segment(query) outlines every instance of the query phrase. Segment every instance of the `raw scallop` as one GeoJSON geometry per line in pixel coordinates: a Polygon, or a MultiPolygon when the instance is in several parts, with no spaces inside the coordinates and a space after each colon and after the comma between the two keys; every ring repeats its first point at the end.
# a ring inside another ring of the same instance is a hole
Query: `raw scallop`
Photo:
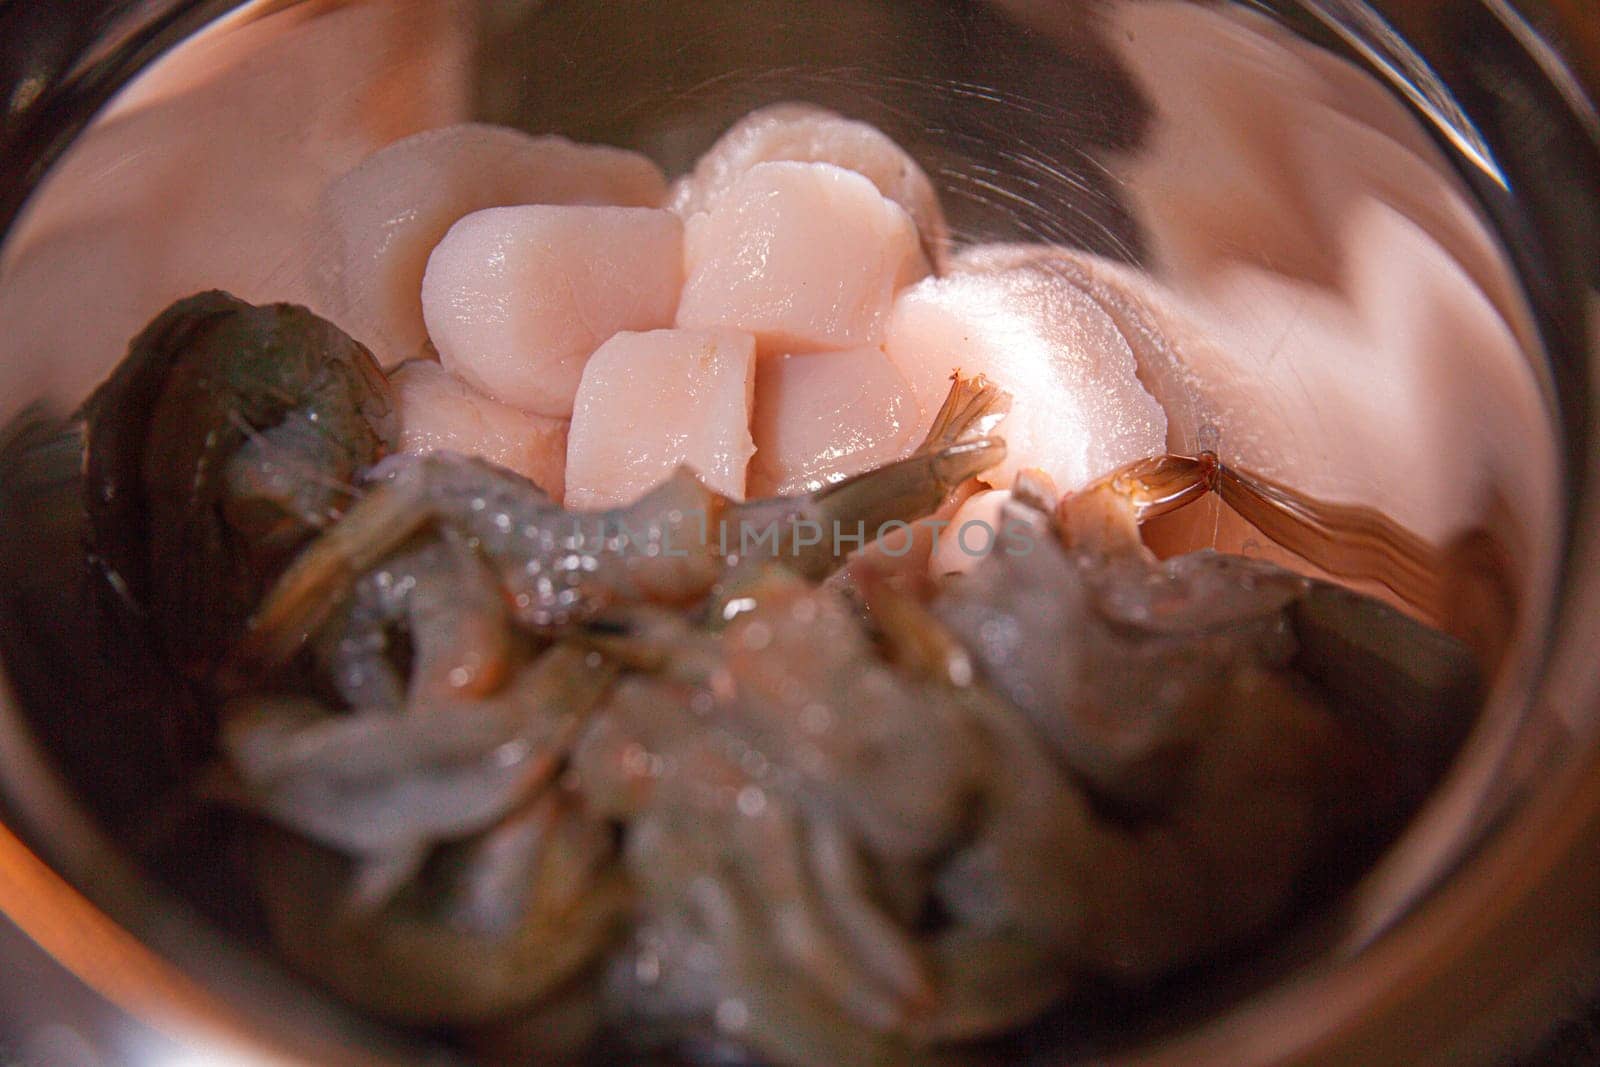
{"type": "Polygon", "coordinates": [[[326,302],[342,328],[368,345],[385,365],[418,355],[427,339],[421,303],[421,287],[428,256],[454,223],[471,212],[493,207],[534,204],[659,207],[665,194],[664,179],[655,164],[641,155],[608,146],[580,145],[559,136],[534,137],[511,129],[482,124],[460,124],[413,135],[378,152],[327,188],[320,205],[320,222],[331,245],[319,282],[326,292],[326,302]]]}
{"type": "Polygon", "coordinates": [[[1100,306],[1132,349],[1140,381],[1157,401],[1168,418],[1166,450],[1189,456],[1206,449],[1215,449],[1215,414],[1170,335],[1172,295],[1136,268],[1085,251],[1047,244],[1000,243],[968,246],[949,259],[950,273],[992,273],[1026,269],[1051,274],[1084,291],[1100,306]]]}
{"type": "Polygon", "coordinates": [[[727,130],[697,163],[692,173],[675,181],[670,192],[669,207],[684,217],[710,209],[756,164],[781,161],[831,163],[865,176],[884,196],[903,207],[919,230],[923,247],[936,263],[948,243],[948,231],[936,192],[926,173],[900,146],[875,127],[806,103],[783,103],[753,111],[727,130]]]}
{"type": "Polygon", "coordinates": [[[1165,451],[1166,415],[1139,381],[1133,352],[1117,327],[1094,300],[1067,279],[1042,270],[1016,269],[927,279],[904,292],[895,303],[885,351],[908,379],[921,407],[922,427],[927,427],[947,391],[950,373],[984,374],[1012,395],[1012,410],[995,431],[1009,446],[1004,463],[979,477],[996,488],[1008,488],[1019,468],[1040,467],[1064,493],[1078,489],[1120,466],[1165,451]]]}
{"type": "Polygon", "coordinates": [[[860,175],[829,164],[780,162],[755,165],[707,212],[694,215],[685,224],[686,283],[676,323],[684,328],[727,327],[755,334],[765,355],[834,350],[879,344],[895,291],[929,272],[911,218],[860,175]]]}
{"type": "Polygon", "coordinates": [[[747,466],[755,448],[749,428],[755,383],[755,341],[748,335],[729,330],[661,330],[618,333],[596,351],[584,370],[577,396],[568,448],[566,505],[574,509],[601,509],[629,503],[670,476],[680,464],[693,468],[709,488],[735,499],[744,498],[747,466]]]}
{"type": "Polygon", "coordinates": [[[534,413],[558,417],[570,416],[584,363],[599,345],[620,330],[647,330],[671,325],[682,278],[682,225],[673,213],[654,209],[602,207],[527,206],[486,209],[457,221],[430,257],[421,292],[426,323],[443,365],[496,399],[534,413]]]}
{"type": "Polygon", "coordinates": [[[566,421],[527,414],[480,393],[435,362],[420,359],[403,365],[389,376],[400,419],[399,451],[421,454],[447,450],[480,457],[523,475],[559,501],[562,496],[568,425],[566,421]]]}
{"type": "Polygon", "coordinates": [[[917,445],[920,411],[907,382],[879,348],[864,348],[832,353],[762,358],[757,369],[754,434],[757,450],[750,474],[752,495],[765,496],[806,492],[858,472],[883,465],[908,455],[917,445]]]}
{"type": "Polygon", "coordinates": [[[1007,550],[1004,510],[1012,495],[1009,490],[983,490],[967,498],[949,518],[948,525],[939,532],[929,559],[929,572],[935,576],[966,573],[989,555],[1007,550]]]}

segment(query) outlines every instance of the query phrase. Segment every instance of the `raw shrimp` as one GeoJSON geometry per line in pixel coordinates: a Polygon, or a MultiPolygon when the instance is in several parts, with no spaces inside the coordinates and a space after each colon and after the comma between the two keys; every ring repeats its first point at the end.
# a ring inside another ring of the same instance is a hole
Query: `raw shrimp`
{"type": "Polygon", "coordinates": [[[379,908],[354,913],[343,906],[352,892],[352,871],[340,857],[292,836],[265,833],[257,843],[258,880],[275,940],[291,962],[353,1002],[395,1020],[411,1023],[477,1023],[533,1008],[541,998],[598,958],[615,938],[627,914],[629,893],[615,862],[614,845],[606,827],[586,816],[578,799],[556,789],[476,838],[442,849],[409,885],[379,908]]]}
{"type": "MultiPolygon", "coordinates": [[[[961,705],[979,725],[996,766],[1006,769],[988,781],[981,825],[940,870],[932,894],[954,925],[934,939],[935,973],[966,996],[929,1020],[927,1037],[943,1040],[967,1039],[1005,1031],[1046,1008],[1085,976],[1141,980],[1187,964],[1262,928],[1282,915],[1330,835],[1316,814],[1335,804],[1334,787],[1351,785],[1351,752],[1363,753],[1306,687],[1296,690],[1250,665],[1222,678],[1196,698],[1189,745],[1169,751],[1161,794],[1134,814],[1064,766],[1047,716],[1022,716],[990,687],[997,674],[976,654],[978,684],[955,687],[961,705]]],[[[1381,811],[1386,794],[1366,792],[1362,804],[1381,811]]],[[[922,644],[947,642],[956,635],[921,636],[922,644]]],[[[1146,705],[1144,713],[1162,722],[1161,708],[1146,705]]],[[[919,625],[939,631],[931,612],[919,625]]]]}
{"type": "MultiPolygon", "coordinates": [[[[666,678],[625,682],[580,743],[574,764],[582,792],[609,796],[610,811],[627,818],[626,862],[654,924],[684,929],[713,948],[719,971],[680,991],[698,1010],[779,1062],[908,1062],[904,1036],[941,1005],[912,931],[928,866],[962,839],[989,769],[975,727],[932,687],[884,665],[846,602],[781,568],[768,568],[741,588],[737,603],[748,606],[716,635],[660,615],[638,620],[628,639],[658,644],[666,678]]],[[[651,1002],[664,994],[654,981],[623,995],[651,1002]]],[[[657,968],[693,967],[685,958],[654,959],[657,968]]]]}
{"type": "Polygon", "coordinates": [[[353,708],[397,707],[455,697],[483,696],[494,691],[504,679],[511,658],[513,641],[509,616],[493,572],[457,537],[444,537],[400,552],[359,579],[337,625],[328,629],[316,646],[317,656],[343,700],[353,708]],[[394,664],[396,639],[409,642],[410,676],[402,681],[394,664]]]}
{"type": "MultiPolygon", "coordinates": [[[[1080,553],[1151,560],[1139,537],[1139,525],[1214,493],[1268,538],[1331,574],[1385,586],[1410,612],[1451,626],[1455,634],[1433,628],[1377,599],[1322,580],[1307,581],[1287,606],[1297,640],[1296,667],[1336,695],[1343,712],[1361,717],[1368,727],[1402,749],[1420,782],[1442,767],[1481,696],[1483,663],[1493,660],[1493,645],[1477,648],[1471,611],[1458,602],[1489,584],[1513,611],[1517,594],[1507,583],[1505,562],[1476,532],[1439,549],[1370,509],[1320,501],[1201,453],[1198,457],[1159,456],[1128,465],[1080,493],[1061,499],[1054,514],[1062,539],[1080,553]]],[[[1262,567],[1260,563],[1218,556],[1220,566],[1262,567]]]]}
{"type": "Polygon", "coordinates": [[[1123,567],[1107,556],[1070,555],[1047,536],[1037,536],[1030,551],[993,553],[935,603],[936,614],[970,647],[994,685],[1034,723],[1073,770],[1100,790],[1126,800],[1160,790],[1171,778],[1168,762],[1173,750],[1205,725],[1205,710],[1217,685],[1245,660],[1281,667],[1295,651],[1281,610],[1300,593],[1305,581],[1287,572],[1213,554],[1194,554],[1161,569],[1139,561],[1123,567]]]}
{"type": "Polygon", "coordinates": [[[911,521],[935,509],[950,489],[1004,457],[1004,444],[994,437],[965,438],[986,428],[1004,406],[1004,396],[980,380],[958,379],[923,448],[911,457],[803,496],[737,504],[709,490],[685,468],[633,505],[608,512],[566,512],[529,482],[493,465],[447,453],[393,457],[375,471],[373,486],[347,516],[300,556],[261,605],[234,665],[238,675],[283,662],[347,600],[356,580],[406,541],[430,525],[452,531],[474,547],[496,572],[520,625],[542,630],[589,617],[611,602],[654,601],[683,605],[704,597],[733,564],[764,553],[811,577],[819,577],[836,567],[845,542],[858,547],[890,523],[911,521]]]}
{"type": "MultiPolygon", "coordinates": [[[[1401,810],[1392,765],[1328,695],[1288,666],[1235,654],[1224,668],[1182,681],[1187,714],[1181,743],[1168,747],[1159,789],[1140,789],[1136,812],[1076,768],[1057,740],[1081,731],[1082,692],[1054,690],[1062,703],[1044,708],[1017,675],[1015,661],[995,662],[988,642],[1005,641],[1008,625],[1035,620],[993,612],[966,643],[936,619],[956,602],[964,622],[978,593],[965,583],[951,583],[926,608],[888,582],[864,582],[875,620],[892,619],[891,655],[900,662],[948,680],[954,698],[980,729],[999,774],[986,779],[981,823],[939,871],[932,893],[954,926],[934,939],[929,958],[949,1008],[930,1017],[926,1038],[959,1039],[1007,1030],[1064,993],[1075,975],[1139,982],[1194,962],[1279,920],[1318,861],[1401,810]]],[[[1147,642],[1156,654],[1140,664],[1108,659],[1072,669],[1079,642],[1093,643],[1107,624],[1094,598],[1069,597],[1074,616],[1062,624],[1038,620],[1048,636],[1034,652],[1066,662],[1067,678],[1089,693],[1141,685],[1187,663],[1161,663],[1190,619],[1190,642],[1203,649],[1240,605],[1187,598],[1182,582],[1168,618],[1157,613],[1123,631],[1128,647],[1147,642]]],[[[1055,565],[1067,557],[1042,523],[1033,552],[985,559],[972,576],[1002,568],[1031,569],[1035,584],[1064,580],[1055,565]]],[[[1138,709],[1123,704],[1119,725],[1141,755],[1151,738],[1176,739],[1161,696],[1138,709]]],[[[1159,577],[1133,596],[1146,605],[1167,582],[1159,577]]],[[[1260,638],[1244,614],[1242,648],[1260,638]]],[[[1235,575],[1248,602],[1255,575],[1235,575]]],[[[1086,744],[1091,752],[1112,747],[1091,733],[1086,744]]],[[[1227,600],[1220,582],[1211,583],[1210,595],[1227,600]]],[[[1109,783],[1127,791],[1127,777],[1109,783]]]]}
{"type": "Polygon", "coordinates": [[[1460,723],[1477,698],[1477,667],[1465,647],[1373,600],[1336,594],[1327,586],[1264,562],[1202,550],[1160,563],[1137,540],[1139,518],[1181,506],[1217,480],[1216,462],[1167,457],[1143,462],[1063,501],[1056,514],[1067,549],[1051,534],[1049,518],[1034,514],[1036,551],[994,553],[962,583],[948,586],[932,609],[972,650],[992,684],[1032,721],[1071,770],[1099,793],[1136,810],[1158,802],[1172,781],[1171,760],[1207,730],[1214,691],[1242,671],[1298,671],[1334,692],[1372,727],[1415,732],[1433,724],[1460,723]],[[1350,643],[1367,645],[1360,684],[1340,675],[1355,664],[1350,643]],[[1355,637],[1364,631],[1393,639],[1386,649],[1355,637]]]}
{"type": "MultiPolygon", "coordinates": [[[[406,553],[377,576],[405,572],[401,580],[365,585],[349,608],[374,630],[397,613],[409,615],[418,666],[404,704],[335,713],[306,699],[238,697],[223,711],[222,744],[233,799],[299,836],[264,836],[259,880],[277,940],[292,960],[357,1003],[408,1021],[472,1022],[526,1005],[595,958],[619,924],[628,901],[610,832],[556,781],[583,724],[617,673],[595,653],[557,645],[520,669],[497,692],[474,699],[449,677],[485,630],[493,634],[506,622],[480,584],[454,589],[457,572],[434,557],[460,547],[447,539],[406,553]]],[[[363,698],[387,691],[367,678],[351,686],[363,698]]],[[[489,652],[510,658],[490,637],[489,652]]]]}
{"type": "Polygon", "coordinates": [[[548,786],[586,714],[600,701],[615,675],[596,654],[558,645],[519,671],[493,697],[338,713],[306,698],[244,697],[224,708],[221,744],[243,804],[308,837],[352,856],[374,858],[416,854],[439,841],[469,836],[493,824],[523,799],[548,786]]]}
{"type": "Polygon", "coordinates": [[[232,642],[272,577],[307,539],[337,518],[352,498],[355,477],[382,454],[392,409],[387,383],[366,349],[304,308],[283,304],[256,308],[222,292],[208,292],[172,304],[133,341],[128,356],[85,404],[86,440],[85,494],[94,558],[115,587],[150,617],[174,665],[191,677],[204,678],[232,642]]]}
{"type": "MultiPolygon", "coordinates": [[[[1233,659],[1191,681],[1185,743],[1166,751],[1164,789],[1112,817],[1101,811],[1107,792],[1064,766],[1055,738],[1081,698],[1023,717],[988,684],[1015,681],[966,647],[928,608],[884,581],[862,576],[869,613],[900,669],[884,664],[859,616],[835,595],[778,570],[742,588],[742,609],[718,636],[648,610],[636,613],[631,638],[672,645],[657,661],[669,679],[628,681],[593,720],[574,757],[579,788],[627,826],[625,858],[655,934],[642,964],[652,981],[623,983],[621,996],[647,1016],[674,1010],[718,1027],[779,1063],[912,1062],[940,1054],[938,1046],[1000,1035],[1060,1002],[1086,976],[1140,981],[1193,962],[1278,920],[1316,860],[1349,826],[1387,814],[1393,799],[1357,731],[1328,711],[1327,698],[1281,663],[1233,659]],[[689,949],[661,949],[671,930],[712,955],[697,974],[689,949]]],[[[1045,561],[1067,559],[1065,551],[1044,543],[1026,555],[1041,590],[1062,579],[1045,561]]],[[[1062,644],[1100,624],[1093,602],[1074,597],[1062,644]]],[[[1156,628],[1127,638],[1170,653],[1182,630],[1156,628]]],[[[1092,671],[1067,675],[1091,695],[1127,677],[1110,663],[1104,686],[1092,671]]],[[[1144,706],[1124,711],[1165,725],[1158,698],[1146,693],[1144,706]]],[[[1211,635],[1202,625],[1186,639],[1202,651],[1211,635]]]]}

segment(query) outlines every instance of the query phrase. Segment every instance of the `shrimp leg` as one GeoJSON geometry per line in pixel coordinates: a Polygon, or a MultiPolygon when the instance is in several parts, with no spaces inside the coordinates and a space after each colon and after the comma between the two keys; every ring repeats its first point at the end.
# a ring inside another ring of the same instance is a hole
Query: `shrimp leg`
{"type": "Polygon", "coordinates": [[[1145,554],[1137,532],[1141,524],[1189,505],[1212,493],[1270,540],[1330,574],[1346,580],[1378,582],[1427,619],[1440,619],[1449,615],[1449,580],[1457,574],[1460,545],[1437,547],[1370,508],[1315,499],[1261,475],[1222,462],[1213,452],[1202,452],[1195,456],[1163,455],[1133,462],[1060,501],[1056,517],[1063,541],[1070,547],[1109,554],[1145,554]]]}

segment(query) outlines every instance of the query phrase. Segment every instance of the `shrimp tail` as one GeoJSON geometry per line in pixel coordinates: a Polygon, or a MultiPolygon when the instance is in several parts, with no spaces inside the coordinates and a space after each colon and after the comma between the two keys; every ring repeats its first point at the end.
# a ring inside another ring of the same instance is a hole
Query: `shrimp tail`
{"type": "Polygon", "coordinates": [[[820,579],[837,567],[845,555],[844,545],[863,546],[894,526],[913,522],[935,512],[950,493],[967,480],[1005,460],[1006,442],[989,433],[1010,408],[1010,396],[981,376],[965,377],[958,373],[952,376],[952,386],[922,445],[909,457],[843,480],[806,495],[732,505],[727,514],[746,531],[759,531],[756,537],[742,537],[741,543],[767,548],[772,556],[803,576],[820,579]]]}
{"type": "Polygon", "coordinates": [[[1011,397],[981,374],[973,377],[963,376],[958,370],[951,375],[952,385],[934,419],[927,434],[918,449],[919,453],[937,451],[971,437],[988,435],[1010,411],[1011,397]]]}

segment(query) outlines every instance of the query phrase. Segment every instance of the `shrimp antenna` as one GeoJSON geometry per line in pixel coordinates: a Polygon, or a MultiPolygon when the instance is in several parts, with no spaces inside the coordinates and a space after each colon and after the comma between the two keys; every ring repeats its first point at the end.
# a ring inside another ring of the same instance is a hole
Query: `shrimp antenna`
{"type": "Polygon", "coordinates": [[[1121,544],[1137,536],[1137,526],[1183,508],[1212,492],[1269,540],[1333,575],[1349,580],[1377,582],[1419,609],[1432,613],[1437,608],[1444,565],[1441,550],[1369,507],[1321,501],[1246,470],[1224,464],[1214,452],[1204,451],[1195,456],[1165,455],[1134,461],[1063,500],[1057,514],[1069,542],[1121,544]],[[1092,500],[1112,501],[1121,518],[1111,525],[1118,531],[1108,536],[1103,528],[1108,509],[1089,507],[1092,500]]]}

